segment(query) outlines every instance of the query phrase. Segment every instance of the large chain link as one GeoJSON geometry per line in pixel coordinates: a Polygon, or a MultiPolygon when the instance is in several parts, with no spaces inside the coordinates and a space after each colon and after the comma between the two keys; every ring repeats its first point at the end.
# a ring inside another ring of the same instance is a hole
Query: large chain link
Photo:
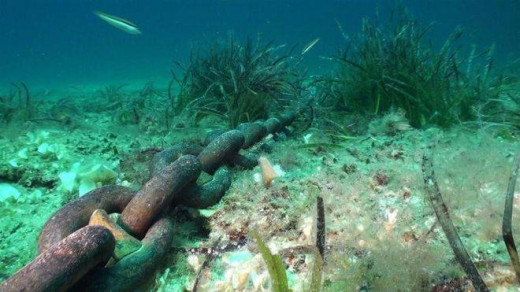
{"type": "Polygon", "coordinates": [[[209,133],[205,141],[205,147],[188,144],[179,144],[162,151],[153,158],[151,168],[151,179],[136,192],[121,186],[107,186],[96,189],[62,207],[44,225],[38,243],[39,255],[32,261],[0,285],[0,291],[64,291],[70,288],[75,291],[128,291],[147,280],[160,263],[160,259],[168,252],[173,240],[173,222],[165,215],[170,208],[179,205],[195,208],[206,208],[217,203],[231,185],[231,173],[227,165],[240,165],[251,169],[257,162],[255,157],[239,154],[239,149],[248,149],[269,134],[275,135],[294,121],[300,110],[295,110],[267,120],[240,124],[236,130],[209,133]],[[94,213],[102,214],[111,213],[121,213],[118,222],[119,226],[88,224],[94,213]],[[114,256],[116,245],[124,245],[125,240],[122,229],[140,240],[133,251],[123,253],[123,256],[114,256]],[[202,172],[212,175],[212,180],[199,186],[196,182],[202,172]],[[114,257],[119,259],[114,263],[114,257]]]}

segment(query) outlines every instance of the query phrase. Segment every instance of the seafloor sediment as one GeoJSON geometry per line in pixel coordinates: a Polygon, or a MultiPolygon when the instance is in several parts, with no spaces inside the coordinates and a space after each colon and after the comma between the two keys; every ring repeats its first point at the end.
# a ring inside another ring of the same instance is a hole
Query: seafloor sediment
{"type": "MultiPolygon", "coordinates": [[[[408,291],[428,290],[440,283],[463,275],[424,193],[421,160],[425,147],[435,141],[434,164],[440,187],[466,248],[490,287],[501,289],[515,288],[513,273],[501,234],[504,199],[513,159],[519,145],[485,130],[456,126],[450,130],[431,128],[424,130],[407,129],[396,133],[370,133],[346,139],[329,137],[321,130],[318,112],[314,126],[301,133],[295,129],[277,141],[268,138],[261,143],[270,147],[256,148],[284,173],[267,189],[258,178],[261,169],[236,170],[231,188],[219,204],[207,210],[180,209],[177,213],[176,232],[171,252],[157,273],[156,281],[147,288],[162,291],[191,290],[199,273],[199,291],[269,291],[270,281],[266,268],[255,244],[248,240],[250,230],[257,230],[274,253],[280,253],[287,267],[290,287],[295,291],[308,290],[314,258],[310,247],[315,243],[316,197],[321,196],[325,202],[326,246],[323,290],[328,291],[358,291],[365,286],[380,292],[386,289],[408,291]],[[200,271],[207,254],[205,247],[222,246],[222,252],[200,271]]],[[[109,184],[120,184],[138,188],[148,178],[148,164],[155,150],[183,141],[196,141],[210,130],[226,126],[209,119],[194,125],[178,120],[167,129],[152,111],[160,106],[154,100],[145,101],[150,110],[134,123],[131,116],[115,115],[108,102],[87,101],[98,93],[90,91],[77,91],[68,93],[75,98],[63,114],[71,118],[68,122],[46,120],[8,124],[0,136],[0,281],[5,280],[37,255],[37,237],[46,220],[64,204],[93,188],[109,184]]],[[[50,104],[61,99],[51,92],[39,96],[50,104]]],[[[513,222],[519,221],[520,205],[515,201],[513,222]]]]}

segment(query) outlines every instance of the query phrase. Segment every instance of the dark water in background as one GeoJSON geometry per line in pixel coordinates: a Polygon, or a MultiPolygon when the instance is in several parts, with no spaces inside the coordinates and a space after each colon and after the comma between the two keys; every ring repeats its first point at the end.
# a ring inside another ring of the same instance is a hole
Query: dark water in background
{"type": "MultiPolygon", "coordinates": [[[[347,33],[354,35],[359,32],[362,17],[373,17],[377,9],[385,16],[394,6],[394,0],[203,0],[132,0],[113,0],[97,1],[75,0],[0,0],[0,88],[12,82],[23,81],[34,87],[53,88],[63,86],[90,84],[117,84],[151,80],[167,79],[174,60],[186,62],[190,48],[233,31],[238,38],[261,36],[264,41],[274,40],[276,44],[300,45],[298,51],[306,43],[318,36],[322,40],[306,55],[304,64],[310,67],[311,72],[319,73],[327,70],[331,65],[318,57],[322,55],[332,55],[345,43],[333,19],[339,19],[347,33]],[[139,25],[143,35],[129,35],[108,25],[93,14],[94,9],[125,18],[139,25]]],[[[404,0],[403,2],[417,18],[425,24],[438,21],[431,36],[433,44],[440,45],[458,24],[466,29],[466,43],[475,43],[482,48],[496,42],[496,56],[503,66],[520,56],[520,0],[404,0]]]]}

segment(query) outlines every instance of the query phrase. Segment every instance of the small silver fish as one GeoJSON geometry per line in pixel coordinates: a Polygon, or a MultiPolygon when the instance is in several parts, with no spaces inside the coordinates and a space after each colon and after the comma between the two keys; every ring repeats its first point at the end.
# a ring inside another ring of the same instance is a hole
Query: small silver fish
{"type": "Polygon", "coordinates": [[[137,26],[133,23],[124,19],[108,14],[98,11],[94,11],[94,14],[111,25],[127,33],[132,34],[141,34],[141,32],[137,26]]]}
{"type": "Polygon", "coordinates": [[[318,37],[314,39],[305,45],[302,50],[301,55],[304,55],[306,53],[317,44],[320,39],[319,37],[318,37]]]}

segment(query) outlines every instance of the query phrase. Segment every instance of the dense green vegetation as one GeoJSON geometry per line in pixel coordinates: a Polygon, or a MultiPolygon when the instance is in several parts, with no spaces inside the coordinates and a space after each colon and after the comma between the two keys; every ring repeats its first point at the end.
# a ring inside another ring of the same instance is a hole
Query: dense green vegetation
{"type": "Polygon", "coordinates": [[[216,42],[206,48],[193,50],[191,55],[190,64],[184,71],[182,78],[178,79],[174,78],[180,86],[179,93],[171,99],[174,111],[189,111],[194,114],[196,118],[209,114],[221,117],[227,121],[231,128],[242,122],[252,121],[266,117],[270,104],[278,105],[287,104],[287,99],[293,99],[299,87],[297,73],[291,63],[291,58],[284,54],[280,56],[275,54],[284,46],[274,47],[270,43],[265,45],[247,40],[244,44],[240,44],[231,34],[226,40],[216,42]]]}
{"type": "Polygon", "coordinates": [[[438,51],[425,40],[434,24],[423,26],[411,18],[404,9],[398,9],[391,17],[388,25],[377,25],[367,18],[363,21],[361,34],[355,40],[350,40],[347,47],[340,51],[340,55],[332,59],[338,63],[338,69],[333,75],[322,82],[322,93],[328,102],[338,108],[354,112],[374,114],[384,113],[393,108],[400,108],[404,110],[411,125],[417,127],[432,125],[447,127],[461,121],[473,120],[477,118],[476,107],[490,99],[498,98],[501,92],[502,78],[492,77],[490,73],[493,67],[493,48],[477,53],[473,46],[465,58],[460,57],[465,54],[460,49],[459,42],[464,32],[457,28],[438,51]]]}
{"type": "MultiPolygon", "coordinates": [[[[65,95],[50,99],[37,92],[34,99],[25,83],[13,84],[10,93],[0,95],[0,124],[19,124],[26,135],[12,145],[4,144],[4,180],[27,189],[38,187],[47,191],[54,190],[58,182],[58,173],[69,172],[70,165],[95,155],[113,158],[125,181],[139,183],[148,179],[144,161],[169,142],[172,126],[173,117],[182,121],[191,116],[195,122],[206,116],[219,117],[231,129],[242,123],[263,118],[301,100],[303,91],[318,93],[309,115],[316,113],[320,129],[307,136],[328,134],[324,125],[333,127],[328,139],[289,143],[285,155],[276,157],[291,174],[273,189],[258,188],[245,176],[231,200],[223,203],[230,209],[217,215],[223,217],[238,209],[247,214],[247,226],[267,217],[271,224],[265,229],[276,229],[270,237],[301,238],[284,232],[296,231],[313,195],[302,190],[302,182],[323,187],[331,202],[327,220],[343,220],[330,225],[331,243],[328,258],[323,259],[314,251],[314,266],[291,255],[292,266],[283,253],[273,254],[256,231],[250,232],[265,262],[274,291],[288,291],[291,275],[311,271],[310,291],[337,291],[346,288],[360,290],[429,290],[441,281],[462,276],[442,241],[434,242],[437,233],[435,223],[422,225],[429,215],[426,206],[408,199],[413,194],[415,201],[421,194],[422,183],[416,181],[416,150],[430,135],[399,140],[389,137],[414,127],[440,126],[445,128],[462,123],[484,128],[489,125],[500,127],[487,146],[469,144],[481,152],[456,151],[465,141],[439,151],[445,165],[440,164],[440,172],[446,179],[453,217],[465,232],[464,239],[471,238],[472,252],[479,253],[479,265],[494,262],[505,254],[495,233],[500,211],[493,209],[504,171],[496,167],[511,151],[497,147],[502,142],[497,135],[515,140],[514,131],[520,129],[520,107],[519,82],[494,71],[493,47],[479,52],[476,46],[464,47],[460,45],[464,32],[457,28],[438,49],[427,38],[435,25],[422,26],[401,9],[391,16],[389,27],[365,18],[359,36],[348,43],[333,60],[338,68],[332,75],[303,81],[296,65],[301,58],[279,53],[282,48],[249,40],[242,43],[231,36],[203,48],[193,50],[190,61],[180,77],[173,76],[166,93],[149,82],[139,91],[122,90],[124,85],[106,86],[95,94],[81,97],[65,95]],[[71,132],[81,127],[88,130],[74,138],[60,137],[51,145],[27,129],[35,129],[38,122],[50,122],[71,132]],[[347,114],[359,119],[368,131],[355,133],[343,119],[347,114]],[[59,162],[61,156],[47,149],[51,146],[60,149],[76,149],[79,155],[59,162]],[[475,174],[469,170],[483,165],[481,157],[486,157],[484,172],[475,174]],[[43,165],[50,165],[49,180],[35,179],[43,177],[43,165]],[[454,188],[457,179],[461,180],[467,191],[461,192],[454,188]],[[102,135],[94,132],[90,125],[102,125],[102,135]],[[403,209],[387,209],[393,199],[403,209]],[[396,218],[399,210],[398,224],[390,223],[391,214],[396,218]],[[355,141],[358,147],[346,146],[345,141],[355,141]],[[334,118],[324,117],[325,108],[334,118]],[[309,176],[308,182],[297,176],[309,176]],[[477,233],[485,239],[475,239],[477,233]],[[402,173],[394,170],[403,167],[402,173]]],[[[41,191],[25,202],[29,205],[48,203],[45,214],[53,203],[41,191]]],[[[239,239],[247,236],[224,224],[214,226],[239,239]]],[[[200,127],[190,135],[174,137],[197,140],[208,127],[200,127]]],[[[7,254],[7,262],[20,266],[29,260],[28,254],[20,260],[7,254]]],[[[171,265],[188,265],[185,254],[180,254],[181,264],[174,260],[171,265]]],[[[6,206],[6,214],[13,218],[21,216],[6,206]]],[[[42,227],[33,223],[25,234],[34,235],[34,229],[42,227]]],[[[448,146],[453,138],[447,135],[442,142],[448,146]]],[[[15,272],[12,268],[6,273],[0,273],[2,279],[15,272]]],[[[300,139],[304,136],[294,130],[291,136],[300,139]]],[[[198,245],[207,238],[189,239],[198,245]]],[[[191,270],[182,270],[182,276],[190,275],[191,270]]],[[[36,213],[31,206],[26,213],[36,213]]],[[[507,195],[512,201],[513,189],[507,195]]],[[[18,225],[8,235],[18,231],[18,225]]]]}

